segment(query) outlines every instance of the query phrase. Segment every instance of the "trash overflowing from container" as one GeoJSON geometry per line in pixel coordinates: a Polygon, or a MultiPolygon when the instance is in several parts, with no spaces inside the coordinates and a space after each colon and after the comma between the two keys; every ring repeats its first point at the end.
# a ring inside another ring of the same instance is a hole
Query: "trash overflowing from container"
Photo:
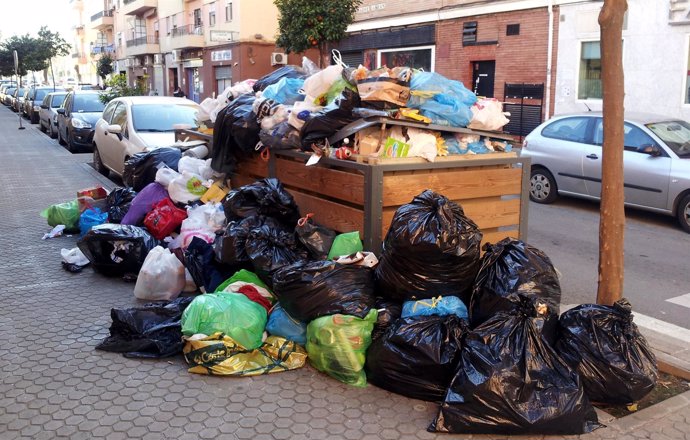
{"type": "MultiPolygon", "coordinates": [[[[294,370],[307,364],[346,384],[364,388],[368,382],[397,394],[441,404],[429,431],[458,433],[541,434],[584,434],[599,426],[591,401],[632,403],[653,389],[657,375],[655,358],[632,322],[629,304],[622,302],[611,307],[584,305],[558,316],[561,294],[557,271],[543,252],[514,237],[491,243],[457,200],[431,190],[416,192],[387,213],[390,224],[380,248],[363,245],[364,231],[334,220],[340,227],[327,228],[321,220],[339,215],[335,212],[314,210],[313,198],[299,196],[275,177],[242,182],[233,174],[247,157],[289,145],[315,154],[336,156],[336,147],[362,153],[339,137],[332,146],[328,138],[364,115],[391,117],[443,127],[476,127],[493,131],[506,122],[499,103],[478,98],[457,81],[407,68],[354,69],[338,64],[319,70],[305,62],[303,67],[285,66],[258,80],[235,84],[212,101],[204,101],[200,118],[215,121],[209,158],[195,158],[176,148],[162,148],[134,155],[125,165],[124,180],[128,187],[78,194],[75,200],[50,206],[41,213],[51,226],[64,225],[64,232],[82,234],[73,250],[63,249],[63,264],[76,272],[89,265],[102,275],[136,278],[132,294],[139,300],[159,302],[128,309],[112,308],[110,335],[96,348],[135,357],[183,356],[191,373],[226,376],[253,376],[294,370]]],[[[485,136],[458,136],[430,128],[400,129],[379,132],[376,155],[392,157],[420,156],[430,161],[443,154],[466,154],[510,149],[485,136]]],[[[361,135],[359,148],[368,141],[361,135]]]]}

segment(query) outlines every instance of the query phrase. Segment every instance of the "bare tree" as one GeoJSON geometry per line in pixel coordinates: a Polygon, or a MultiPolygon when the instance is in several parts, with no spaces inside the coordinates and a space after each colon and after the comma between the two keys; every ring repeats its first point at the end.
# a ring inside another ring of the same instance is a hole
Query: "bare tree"
{"type": "Polygon", "coordinates": [[[622,28],[627,6],[627,0],[605,0],[598,19],[601,31],[602,86],[603,94],[603,124],[604,134],[602,168],[602,189],[600,215],[598,284],[597,303],[610,305],[622,297],[624,276],[624,233],[625,229],[623,152],[624,148],[624,73],[622,63],[622,28]]]}

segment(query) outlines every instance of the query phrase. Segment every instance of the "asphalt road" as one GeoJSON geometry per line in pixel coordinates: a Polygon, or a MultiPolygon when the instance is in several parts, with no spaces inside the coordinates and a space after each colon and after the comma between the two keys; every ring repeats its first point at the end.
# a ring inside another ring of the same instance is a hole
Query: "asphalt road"
{"type": "MultiPolygon", "coordinates": [[[[634,311],[686,328],[690,329],[690,308],[666,300],[690,293],[690,234],[685,233],[677,224],[674,218],[626,208],[624,295],[632,303],[634,311]]],[[[529,202],[528,242],[544,251],[561,273],[562,305],[596,302],[598,271],[598,248],[599,204],[591,201],[560,197],[553,205],[542,205],[529,202]]]]}

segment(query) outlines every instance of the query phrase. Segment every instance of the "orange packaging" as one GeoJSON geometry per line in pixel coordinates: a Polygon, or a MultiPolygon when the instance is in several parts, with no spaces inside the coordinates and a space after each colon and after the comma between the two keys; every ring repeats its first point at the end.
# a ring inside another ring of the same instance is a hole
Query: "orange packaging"
{"type": "Polygon", "coordinates": [[[84,197],[89,197],[95,200],[103,199],[107,197],[107,191],[101,186],[94,187],[85,189],[77,191],[77,198],[84,197]]]}

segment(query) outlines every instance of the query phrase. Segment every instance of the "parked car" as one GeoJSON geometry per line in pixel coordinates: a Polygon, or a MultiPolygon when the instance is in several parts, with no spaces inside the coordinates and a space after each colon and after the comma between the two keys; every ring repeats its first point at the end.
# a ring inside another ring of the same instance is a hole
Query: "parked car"
{"type": "Polygon", "coordinates": [[[102,88],[98,85],[96,85],[88,83],[81,83],[77,86],[79,90],[102,90],[102,88]]]}
{"type": "Polygon", "coordinates": [[[57,137],[60,145],[66,145],[69,152],[75,152],[83,150],[92,151],[93,147],[93,143],[94,127],[96,122],[101,116],[104,105],[99,99],[100,93],[96,91],[72,91],[67,94],[61,107],[57,109],[58,116],[57,137]]]}
{"type": "Polygon", "coordinates": [[[13,96],[16,90],[16,87],[10,87],[5,90],[5,93],[3,97],[3,104],[9,107],[12,107],[13,100],[13,96]]]}
{"type": "Polygon", "coordinates": [[[57,138],[57,110],[63,103],[67,94],[66,90],[61,92],[52,92],[47,94],[42,101],[38,115],[39,115],[39,127],[43,132],[47,132],[51,138],[57,138]]]}
{"type": "Polygon", "coordinates": [[[4,84],[0,86],[0,102],[3,102],[4,104],[4,99],[7,93],[7,90],[13,87],[12,85],[8,84],[4,84]]]}
{"type": "Polygon", "coordinates": [[[13,97],[11,106],[13,111],[16,112],[20,112],[22,108],[24,97],[25,94],[27,90],[26,89],[22,87],[15,90],[13,97]]]}
{"type": "Polygon", "coordinates": [[[51,87],[34,87],[30,89],[24,103],[24,112],[32,124],[37,124],[39,121],[39,112],[41,108],[40,105],[47,94],[51,92],[65,90],[61,88],[55,88],[51,87]]]}
{"type": "Polygon", "coordinates": [[[174,127],[179,124],[196,126],[196,113],[200,108],[198,104],[185,98],[154,96],[119,97],[108,103],[101,118],[96,124],[96,130],[94,138],[94,165],[99,172],[106,174],[110,171],[122,176],[125,161],[134,154],[162,147],[171,146],[174,142],[174,127]]]}
{"type": "MultiPolygon", "coordinates": [[[[626,114],[624,129],[624,189],[626,206],[652,211],[675,216],[684,230],[690,233],[690,124],[685,121],[663,116],[642,114],[626,114]]],[[[601,195],[603,125],[601,111],[555,117],[540,125],[525,138],[521,154],[531,158],[530,199],[539,203],[552,203],[559,194],[599,200],[601,195]]]]}

